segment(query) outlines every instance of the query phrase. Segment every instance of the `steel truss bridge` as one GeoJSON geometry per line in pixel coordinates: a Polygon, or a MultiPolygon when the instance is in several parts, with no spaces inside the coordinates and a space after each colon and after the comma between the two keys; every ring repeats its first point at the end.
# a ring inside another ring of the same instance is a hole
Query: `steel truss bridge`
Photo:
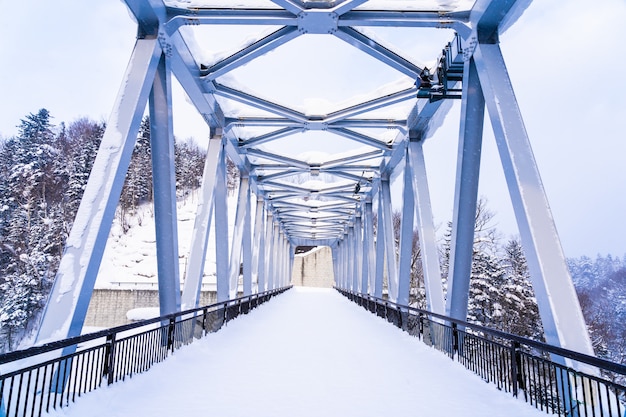
{"type": "Polygon", "coordinates": [[[484,117],[487,110],[498,148],[548,343],[592,356],[593,352],[499,43],[499,37],[527,7],[531,0],[481,0],[461,2],[459,8],[450,11],[432,1],[298,0],[205,1],[124,0],[137,22],[137,39],[72,230],[37,337],[39,344],[80,334],[144,110],[148,106],[150,115],[160,312],[165,315],[197,307],[211,228],[215,233],[218,302],[236,298],[240,267],[243,263],[243,296],[284,287],[289,281],[295,246],[331,246],[337,285],[342,290],[381,298],[386,275],[389,301],[408,305],[411,240],[414,228],[419,232],[428,311],[461,320],[466,318],[484,117]],[[211,130],[187,269],[181,280],[178,260],[172,114],[172,76],[176,79],[211,130]],[[452,100],[461,100],[461,113],[448,290],[444,301],[423,144],[444,117],[452,100]],[[321,44],[306,51],[313,60],[324,60],[328,73],[293,83],[286,81],[298,77],[275,62],[269,71],[278,71],[291,98],[274,99],[271,91],[264,92],[263,67],[292,45],[321,44]],[[436,45],[437,54],[417,58],[435,62],[430,69],[391,48],[373,34],[379,29],[413,29],[416,39],[427,39],[434,28],[449,34],[449,41],[436,45]],[[345,48],[370,60],[371,65],[349,69],[351,76],[341,83],[365,84],[365,90],[343,98],[350,88],[326,89],[321,76],[339,73],[331,54],[333,48],[345,48]],[[259,28],[257,37],[220,56],[207,57],[207,42],[215,49],[231,35],[206,37],[204,30],[230,27],[248,30],[259,28]],[[234,233],[228,238],[225,166],[229,156],[241,173],[234,233]],[[390,182],[399,175],[404,178],[399,257],[393,239],[390,182]],[[307,109],[298,95],[303,83],[328,103],[323,111],[307,109]],[[351,145],[343,149],[313,149],[320,134],[351,145]],[[246,66],[259,70],[257,83],[238,84],[237,75],[246,66]],[[383,71],[394,76],[383,88],[371,88],[383,71]],[[377,240],[373,238],[374,210],[377,216],[377,240]],[[301,146],[310,152],[293,152],[301,146]]]}

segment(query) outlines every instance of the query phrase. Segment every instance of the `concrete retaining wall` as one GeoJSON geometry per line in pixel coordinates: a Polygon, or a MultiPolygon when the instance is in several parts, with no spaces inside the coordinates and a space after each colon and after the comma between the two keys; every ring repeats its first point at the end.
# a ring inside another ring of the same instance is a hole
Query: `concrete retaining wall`
{"type": "MultiPolygon", "coordinates": [[[[127,324],[131,322],[126,316],[127,312],[133,309],[140,308],[154,307],[158,308],[159,302],[158,291],[154,290],[134,290],[112,289],[97,289],[93,291],[85,322],[85,326],[89,326],[107,328],[127,324]]],[[[202,291],[200,302],[201,306],[212,304],[217,301],[217,296],[216,292],[210,291],[202,291]]]]}
{"type": "Polygon", "coordinates": [[[335,285],[332,260],[332,252],[330,247],[319,247],[303,254],[296,255],[294,259],[292,278],[293,286],[322,287],[331,288],[335,285]]]}

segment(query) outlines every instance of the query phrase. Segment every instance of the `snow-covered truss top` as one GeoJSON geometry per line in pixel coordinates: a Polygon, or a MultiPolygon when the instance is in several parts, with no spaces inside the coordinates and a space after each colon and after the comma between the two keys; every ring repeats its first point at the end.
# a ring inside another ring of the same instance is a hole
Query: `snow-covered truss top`
{"type": "Polygon", "coordinates": [[[126,0],[146,37],[157,34],[171,59],[173,73],[216,134],[226,137],[228,154],[244,175],[249,177],[252,190],[262,197],[292,243],[296,245],[332,244],[342,237],[359,212],[359,202],[370,201],[380,179],[389,179],[395,166],[402,160],[409,137],[425,138],[437,112],[447,97],[459,98],[458,87],[462,72],[461,42],[455,32],[466,32],[473,1],[373,1],[357,0],[335,1],[262,0],[238,1],[194,1],[126,0]],[[429,78],[424,73],[425,68],[432,73],[429,78]]]}

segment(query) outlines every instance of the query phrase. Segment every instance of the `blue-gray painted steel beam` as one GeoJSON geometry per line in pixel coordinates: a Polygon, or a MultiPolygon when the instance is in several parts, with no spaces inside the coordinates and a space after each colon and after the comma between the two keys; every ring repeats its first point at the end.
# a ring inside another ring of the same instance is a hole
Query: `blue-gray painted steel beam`
{"type": "MultiPolygon", "coordinates": [[[[385,255],[385,236],[383,223],[384,213],[384,205],[382,189],[380,185],[378,189],[377,228],[376,233],[376,258],[375,275],[374,296],[382,299],[384,277],[385,255]]],[[[381,183],[380,178],[377,182],[381,183]]]]}
{"type": "Polygon", "coordinates": [[[246,215],[249,215],[250,199],[250,195],[249,178],[242,175],[240,177],[234,227],[232,237],[230,256],[229,279],[230,299],[237,298],[238,283],[241,267],[242,254],[245,222],[246,215]]]}
{"type": "Polygon", "coordinates": [[[354,287],[355,291],[359,293],[363,292],[361,282],[362,284],[363,268],[363,227],[361,213],[357,212],[355,220],[355,225],[354,229],[355,233],[355,254],[354,258],[355,266],[354,287]]]}
{"type": "Polygon", "coordinates": [[[390,183],[388,179],[381,179],[381,187],[383,206],[383,214],[382,225],[379,219],[379,227],[382,226],[382,231],[385,236],[385,253],[387,262],[388,294],[391,301],[396,302],[398,295],[398,286],[397,263],[392,215],[392,204],[390,188],[390,183]]]}
{"type": "Polygon", "coordinates": [[[268,112],[299,122],[305,122],[309,119],[306,115],[287,107],[263,99],[242,91],[237,90],[215,82],[206,82],[205,84],[210,91],[215,94],[253,107],[268,112]]]}
{"type": "Polygon", "coordinates": [[[282,129],[252,138],[246,140],[240,143],[240,147],[247,148],[260,145],[266,143],[279,139],[293,135],[302,131],[302,129],[298,127],[287,127],[282,129]]]}
{"type": "Polygon", "coordinates": [[[352,27],[339,27],[334,34],[335,36],[376,59],[386,64],[401,73],[413,79],[417,79],[421,73],[422,69],[406,59],[398,55],[352,27]]]}
{"type": "Polygon", "coordinates": [[[270,285],[270,290],[277,289],[277,279],[279,272],[279,244],[281,236],[281,233],[278,221],[274,221],[273,228],[273,236],[271,250],[271,258],[272,266],[271,264],[270,285]]]}
{"type": "Polygon", "coordinates": [[[399,250],[398,291],[397,303],[403,305],[409,305],[409,296],[411,284],[411,270],[412,264],[414,224],[415,202],[412,178],[412,172],[410,164],[409,154],[407,148],[405,157],[404,178],[402,201],[402,214],[400,234],[399,250]]]}
{"type": "Polygon", "coordinates": [[[412,175],[414,194],[416,202],[415,207],[415,218],[418,231],[423,274],[427,305],[428,310],[439,314],[445,314],[445,307],[440,265],[439,258],[439,250],[431,205],[430,195],[422,145],[424,141],[416,141],[412,140],[409,144],[409,158],[412,175]]]}
{"type": "Polygon", "coordinates": [[[199,303],[209,238],[212,215],[214,211],[214,191],[218,173],[218,163],[225,156],[221,155],[223,149],[222,138],[217,131],[209,140],[205,162],[201,187],[191,241],[190,250],[181,300],[182,311],[197,307],[199,303]]]}
{"type": "Polygon", "coordinates": [[[160,45],[155,38],[137,40],[115,102],[114,109],[109,120],[70,234],[67,239],[64,251],[49,299],[43,312],[35,342],[39,344],[80,335],[85,318],[106,244],[136,140],[137,134],[152,85],[161,53],[160,45]]]}
{"type": "Polygon", "coordinates": [[[448,316],[462,320],[467,318],[470,278],[472,267],[475,221],[479,180],[485,101],[473,58],[465,62],[461,110],[461,120],[457,159],[454,206],[450,247],[446,312],[448,316]]]}
{"type": "Polygon", "coordinates": [[[358,115],[403,102],[409,100],[413,100],[416,96],[418,89],[416,88],[409,88],[400,91],[376,98],[330,113],[324,118],[324,122],[331,124],[343,120],[354,117],[358,115]]]}
{"type": "Polygon", "coordinates": [[[264,237],[265,239],[264,226],[265,215],[264,206],[264,200],[262,196],[257,195],[255,221],[253,242],[252,255],[252,278],[251,276],[253,291],[256,286],[256,293],[260,292],[259,290],[261,281],[264,281],[264,269],[262,260],[264,257],[264,237]]]}
{"type": "Polygon", "coordinates": [[[181,306],[178,243],[176,199],[176,175],[174,163],[175,158],[172,122],[172,110],[171,77],[168,59],[165,54],[161,54],[149,100],[151,156],[152,160],[153,192],[156,245],[160,316],[179,312],[181,306]]]}
{"type": "Polygon", "coordinates": [[[228,221],[228,214],[226,176],[226,153],[222,150],[218,162],[214,196],[215,244],[217,292],[217,302],[229,301],[231,292],[229,276],[229,244],[228,221]]]}
{"type": "Polygon", "coordinates": [[[352,11],[345,14],[339,19],[338,26],[343,27],[347,26],[352,27],[395,27],[451,29],[465,36],[471,32],[471,29],[467,23],[470,13],[469,11],[460,11],[452,12],[439,10],[437,11],[386,11],[363,10],[361,11],[352,11]]]}
{"type": "Polygon", "coordinates": [[[248,63],[254,59],[267,53],[286,43],[300,35],[295,27],[284,27],[249,45],[232,55],[209,67],[206,71],[207,74],[203,77],[207,80],[213,80],[239,67],[248,63]]]}
{"type": "Polygon", "coordinates": [[[361,292],[365,294],[373,294],[374,285],[375,267],[374,238],[373,240],[373,217],[372,204],[371,200],[365,201],[363,216],[364,220],[363,243],[363,256],[361,288],[361,292]]]}
{"type": "Polygon", "coordinates": [[[251,214],[251,197],[250,182],[248,182],[248,189],[246,199],[246,209],[244,217],[243,239],[242,248],[242,255],[243,259],[242,263],[243,273],[243,295],[247,296],[252,294],[253,277],[252,266],[253,259],[251,214]]]}
{"type": "Polygon", "coordinates": [[[344,128],[330,128],[328,131],[337,135],[341,136],[359,143],[374,147],[379,149],[386,150],[390,148],[389,144],[363,134],[344,128]]]}
{"type": "Polygon", "coordinates": [[[169,35],[177,32],[180,27],[187,25],[196,26],[200,24],[209,25],[234,25],[289,26],[297,26],[298,22],[297,17],[286,11],[282,10],[260,9],[214,9],[206,8],[190,10],[187,8],[168,7],[166,21],[163,26],[169,35]]]}
{"type": "Polygon", "coordinates": [[[564,255],[535,160],[499,45],[495,44],[479,44],[474,53],[475,61],[509,190],[538,304],[547,343],[559,346],[590,355],[594,352],[564,255]]]}

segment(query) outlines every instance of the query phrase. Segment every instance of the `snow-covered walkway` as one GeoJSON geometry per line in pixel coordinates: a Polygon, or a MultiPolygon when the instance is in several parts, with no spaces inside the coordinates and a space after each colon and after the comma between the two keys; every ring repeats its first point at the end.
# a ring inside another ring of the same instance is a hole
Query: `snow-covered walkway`
{"type": "Polygon", "coordinates": [[[486,383],[449,358],[352,303],[333,290],[294,288],[259,307],[248,315],[237,318],[220,331],[176,352],[169,359],[143,374],[83,396],[68,408],[52,415],[89,417],[102,416],[221,416],[349,417],[416,416],[539,416],[545,414],[486,383]]]}

